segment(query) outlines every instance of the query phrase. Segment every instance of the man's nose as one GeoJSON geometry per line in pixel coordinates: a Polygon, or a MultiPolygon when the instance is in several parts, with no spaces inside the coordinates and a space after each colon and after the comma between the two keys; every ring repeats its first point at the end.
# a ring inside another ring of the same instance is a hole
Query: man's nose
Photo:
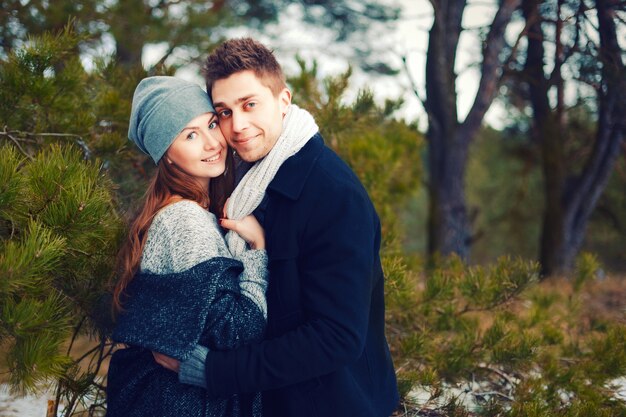
{"type": "Polygon", "coordinates": [[[234,132],[238,133],[244,131],[248,126],[248,119],[244,113],[238,112],[233,112],[232,116],[232,127],[234,132]]]}

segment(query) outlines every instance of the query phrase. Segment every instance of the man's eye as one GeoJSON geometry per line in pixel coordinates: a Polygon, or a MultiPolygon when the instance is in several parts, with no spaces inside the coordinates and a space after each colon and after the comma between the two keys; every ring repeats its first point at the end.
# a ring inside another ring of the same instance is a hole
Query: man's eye
{"type": "Polygon", "coordinates": [[[255,107],[257,103],[255,102],[249,102],[248,104],[247,102],[247,107],[251,108],[255,107]]]}
{"type": "Polygon", "coordinates": [[[229,117],[231,113],[230,110],[223,110],[218,113],[218,117],[222,118],[229,117]]]}

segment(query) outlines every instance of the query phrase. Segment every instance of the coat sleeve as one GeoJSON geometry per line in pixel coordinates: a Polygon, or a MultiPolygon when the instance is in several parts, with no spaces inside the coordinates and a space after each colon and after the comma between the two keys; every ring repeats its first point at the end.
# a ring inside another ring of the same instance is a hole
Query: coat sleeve
{"type": "MultiPolygon", "coordinates": [[[[221,280],[218,289],[218,296],[211,302],[208,315],[207,331],[206,335],[208,339],[205,344],[215,350],[233,349],[243,344],[261,340],[265,330],[266,314],[265,290],[267,286],[267,256],[265,250],[246,250],[239,259],[244,265],[244,270],[238,277],[238,283],[233,278],[221,280]]],[[[188,357],[180,363],[179,376],[180,382],[206,388],[205,371],[205,363],[208,349],[201,345],[197,345],[188,357]]]]}
{"type": "MultiPolygon", "coordinates": [[[[168,274],[139,273],[131,282],[127,290],[128,297],[124,305],[124,311],[118,316],[112,337],[114,341],[145,348],[162,353],[180,360],[186,360],[198,344],[203,344],[212,349],[228,349],[262,337],[266,322],[262,311],[256,303],[242,293],[239,284],[242,274],[241,262],[227,258],[218,258],[211,259],[183,272],[168,274]]],[[[262,255],[260,261],[264,262],[262,255]]]]}
{"type": "Polygon", "coordinates": [[[216,283],[216,296],[210,304],[207,320],[205,336],[209,339],[205,343],[212,350],[219,350],[232,349],[246,343],[260,340],[264,333],[266,322],[266,309],[265,298],[267,266],[267,256],[265,250],[247,250],[240,259],[244,265],[244,271],[237,276],[230,275],[222,277],[216,283]]]}
{"type": "Polygon", "coordinates": [[[228,349],[262,337],[265,328],[266,316],[265,292],[267,284],[267,256],[264,250],[248,250],[238,259],[231,258],[212,215],[193,202],[184,201],[169,206],[158,214],[150,230],[142,260],[142,271],[130,283],[124,305],[125,311],[119,316],[113,336],[114,340],[154,350],[182,360],[186,359],[197,344],[203,344],[212,349],[228,349]],[[143,270],[146,265],[155,271],[143,270]]]}
{"type": "Polygon", "coordinates": [[[379,224],[369,198],[363,189],[356,187],[326,187],[326,191],[320,194],[316,204],[311,210],[312,216],[307,221],[301,247],[298,268],[301,292],[302,313],[305,319],[297,328],[276,338],[229,352],[209,352],[206,363],[207,388],[210,393],[220,395],[278,388],[332,372],[357,360],[363,352],[367,330],[373,281],[373,268],[376,257],[379,224]]]}

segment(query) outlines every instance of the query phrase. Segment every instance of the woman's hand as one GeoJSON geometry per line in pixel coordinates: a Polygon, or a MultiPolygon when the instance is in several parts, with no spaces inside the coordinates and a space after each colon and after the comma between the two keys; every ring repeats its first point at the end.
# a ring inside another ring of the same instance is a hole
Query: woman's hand
{"type": "Polygon", "coordinates": [[[178,360],[157,352],[152,351],[153,356],[156,362],[160,365],[167,369],[177,373],[179,372],[180,364],[178,360]]]}
{"type": "Polygon", "coordinates": [[[264,230],[253,215],[249,215],[242,219],[242,220],[220,219],[220,225],[225,228],[233,231],[240,235],[250,246],[251,249],[265,249],[265,243],[264,230]]]}

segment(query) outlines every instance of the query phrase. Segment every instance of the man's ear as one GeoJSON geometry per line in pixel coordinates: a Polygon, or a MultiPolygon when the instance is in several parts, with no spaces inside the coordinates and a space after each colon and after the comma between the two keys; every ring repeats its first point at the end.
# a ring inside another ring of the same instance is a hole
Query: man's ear
{"type": "Polygon", "coordinates": [[[285,115],[289,106],[291,103],[291,91],[287,88],[285,87],[279,94],[278,98],[281,111],[282,114],[285,115]]]}

